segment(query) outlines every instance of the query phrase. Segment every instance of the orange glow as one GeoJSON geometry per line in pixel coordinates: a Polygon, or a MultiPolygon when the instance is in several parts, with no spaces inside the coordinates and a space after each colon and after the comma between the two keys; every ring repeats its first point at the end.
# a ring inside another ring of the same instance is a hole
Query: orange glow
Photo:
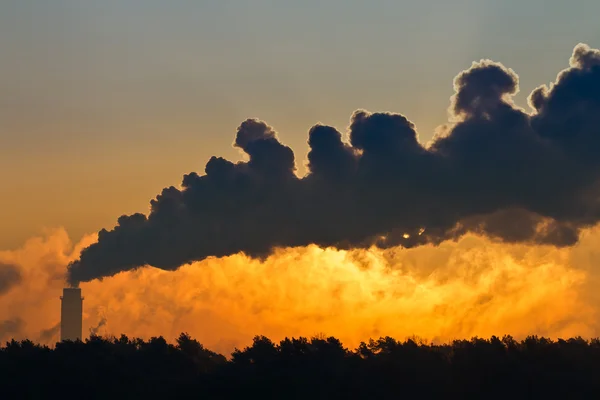
{"type": "MultiPolygon", "coordinates": [[[[559,337],[581,335],[588,338],[598,333],[594,316],[599,302],[594,297],[595,274],[589,263],[600,239],[600,229],[584,233],[581,243],[573,249],[501,244],[475,236],[467,236],[459,241],[410,249],[340,251],[313,246],[279,250],[263,263],[238,255],[186,265],[173,273],[149,267],[81,285],[84,298],[84,334],[95,328],[101,334],[147,337],[160,335],[171,339],[185,330],[211,349],[228,353],[236,346],[245,346],[258,333],[276,340],[289,336],[335,335],[351,348],[367,338],[388,335],[401,339],[414,335],[433,341],[446,341],[458,338],[511,334],[518,338],[531,334],[559,337]]],[[[21,317],[24,322],[22,331],[15,336],[54,343],[58,337],[40,338],[40,332],[53,326],[59,321],[59,299],[67,263],[76,258],[80,250],[96,239],[92,234],[73,247],[65,230],[55,230],[45,237],[30,239],[20,250],[0,252],[0,261],[20,265],[24,281],[0,297],[0,321],[21,317]]],[[[0,333],[0,339],[5,340],[12,335],[0,333]]]]}

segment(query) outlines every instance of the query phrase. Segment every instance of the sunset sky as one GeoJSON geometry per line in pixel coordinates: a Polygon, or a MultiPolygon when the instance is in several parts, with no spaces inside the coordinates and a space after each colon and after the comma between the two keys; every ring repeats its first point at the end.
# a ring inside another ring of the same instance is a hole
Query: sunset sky
{"type": "Polygon", "coordinates": [[[57,340],[60,291],[67,285],[81,285],[84,297],[83,330],[111,334],[175,336],[185,330],[216,351],[228,352],[259,334],[281,337],[324,333],[338,336],[350,346],[377,335],[420,336],[437,342],[480,335],[599,336],[600,228],[600,44],[600,1],[531,0],[307,1],[9,0],[0,4],[0,340],[28,337],[49,345],[57,340]]]}
{"type": "Polygon", "coordinates": [[[252,116],[265,120],[276,129],[282,142],[293,148],[302,174],[308,129],[318,121],[335,126],[344,133],[352,112],[358,108],[402,113],[415,123],[422,143],[430,139],[436,126],[446,122],[453,77],[476,60],[487,57],[505,64],[519,74],[521,91],[515,100],[524,107],[527,94],[536,86],[553,81],[575,45],[581,41],[597,47],[600,42],[599,3],[591,0],[561,1],[557,0],[359,1],[338,0],[322,1],[189,1],[119,0],[101,1],[60,0],[52,1],[8,1],[0,3],[0,53],[3,57],[0,78],[0,222],[0,248],[14,248],[44,228],[64,227],[74,239],[114,224],[118,215],[147,211],[149,201],[165,186],[178,185],[184,172],[202,171],[205,163],[214,153],[232,160],[240,158],[239,151],[230,146],[239,122],[252,116]]]}

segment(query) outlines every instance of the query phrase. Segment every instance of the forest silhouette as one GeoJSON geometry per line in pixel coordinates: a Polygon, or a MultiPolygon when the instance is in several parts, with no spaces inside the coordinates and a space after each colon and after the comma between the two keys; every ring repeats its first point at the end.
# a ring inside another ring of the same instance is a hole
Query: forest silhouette
{"type": "Polygon", "coordinates": [[[28,340],[7,342],[0,349],[0,399],[51,398],[119,399],[123,398],[214,399],[321,399],[476,398],[480,399],[521,398],[596,398],[600,388],[600,340],[576,338],[555,340],[534,336],[518,341],[509,336],[486,339],[476,338],[438,345],[425,342],[415,338],[401,341],[388,337],[361,343],[357,349],[349,350],[335,337],[287,338],[277,343],[264,336],[256,336],[251,346],[236,350],[228,357],[211,351],[186,333],[182,333],[173,344],[160,337],[154,337],[149,340],[111,337],[92,336],[84,341],[64,341],[51,348],[28,340]]]}

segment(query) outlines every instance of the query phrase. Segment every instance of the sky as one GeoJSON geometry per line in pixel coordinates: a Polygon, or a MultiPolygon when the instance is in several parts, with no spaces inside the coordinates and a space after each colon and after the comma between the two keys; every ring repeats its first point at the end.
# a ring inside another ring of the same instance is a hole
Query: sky
{"type": "Polygon", "coordinates": [[[295,150],[302,174],[308,129],[317,122],[329,124],[344,132],[355,109],[402,112],[416,125],[421,142],[428,142],[437,126],[446,122],[453,77],[476,61],[486,57],[503,63],[519,74],[521,91],[515,101],[524,107],[526,96],[535,87],[554,80],[558,71],[568,66],[568,55],[579,41],[594,47],[600,46],[600,28],[595,17],[600,13],[600,3],[590,0],[563,1],[549,0],[369,1],[340,0],[320,1],[167,1],[8,0],[0,3],[0,52],[3,61],[0,76],[0,222],[0,249],[18,248],[28,237],[61,226],[76,240],[103,227],[111,228],[119,215],[148,211],[149,202],[163,187],[180,184],[183,173],[202,170],[210,155],[217,154],[233,160],[241,158],[240,152],[231,146],[237,126],[248,117],[263,119],[276,129],[281,141],[295,150]]]}
{"type": "Polygon", "coordinates": [[[600,3],[596,1],[521,0],[305,1],[7,0],[0,3],[0,340],[25,337],[50,345],[58,339],[61,288],[79,283],[84,296],[83,333],[173,338],[185,330],[211,349],[226,353],[251,342],[253,335],[264,334],[275,340],[288,336],[331,334],[353,347],[370,337],[415,335],[434,341],[507,334],[520,338],[533,334],[557,337],[600,336],[599,257],[600,229],[598,131],[600,80],[600,3]],[[183,190],[164,191],[150,209],[150,200],[192,171],[183,190]],[[534,88],[556,82],[549,90],[537,90],[530,115],[527,99],[534,88]],[[342,144],[331,127],[310,128],[319,122],[336,128],[352,146],[342,144]],[[214,154],[241,164],[213,161],[205,175],[206,163],[214,154]],[[354,113],[356,109],[404,114],[416,128],[397,114],[354,113]],[[289,162],[293,149],[298,175],[309,174],[298,180],[289,162]],[[416,144],[430,142],[436,132],[446,132],[426,149],[416,144]],[[454,125],[439,129],[453,117],[454,125]],[[503,63],[476,62],[484,58],[503,63]]]}

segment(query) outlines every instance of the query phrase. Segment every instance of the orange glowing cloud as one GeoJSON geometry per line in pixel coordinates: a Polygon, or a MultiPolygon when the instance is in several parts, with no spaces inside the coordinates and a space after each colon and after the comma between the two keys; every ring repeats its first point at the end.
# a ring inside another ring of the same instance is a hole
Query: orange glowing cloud
{"type": "MultiPolygon", "coordinates": [[[[184,266],[172,272],[147,267],[81,285],[84,298],[84,333],[119,334],[146,338],[161,335],[171,340],[182,331],[188,332],[210,348],[225,353],[249,343],[254,335],[262,334],[277,340],[287,336],[335,335],[351,348],[367,338],[388,335],[401,338],[414,335],[434,341],[447,341],[457,338],[511,334],[516,337],[534,334],[556,337],[597,335],[598,328],[594,317],[599,303],[591,290],[597,274],[589,265],[595,246],[600,240],[600,229],[584,232],[582,242],[570,249],[559,249],[549,246],[506,245],[468,234],[457,242],[445,242],[438,246],[423,246],[412,249],[375,249],[344,251],[314,246],[278,250],[266,260],[259,261],[240,254],[218,259],[214,258],[184,266]]],[[[89,236],[73,246],[64,230],[56,230],[28,241],[18,250],[0,252],[0,262],[20,267],[22,279],[0,297],[0,339],[27,337],[50,344],[58,340],[56,325],[60,317],[59,297],[64,283],[67,263],[77,258],[81,249],[95,241],[95,236],[89,236]]]]}

